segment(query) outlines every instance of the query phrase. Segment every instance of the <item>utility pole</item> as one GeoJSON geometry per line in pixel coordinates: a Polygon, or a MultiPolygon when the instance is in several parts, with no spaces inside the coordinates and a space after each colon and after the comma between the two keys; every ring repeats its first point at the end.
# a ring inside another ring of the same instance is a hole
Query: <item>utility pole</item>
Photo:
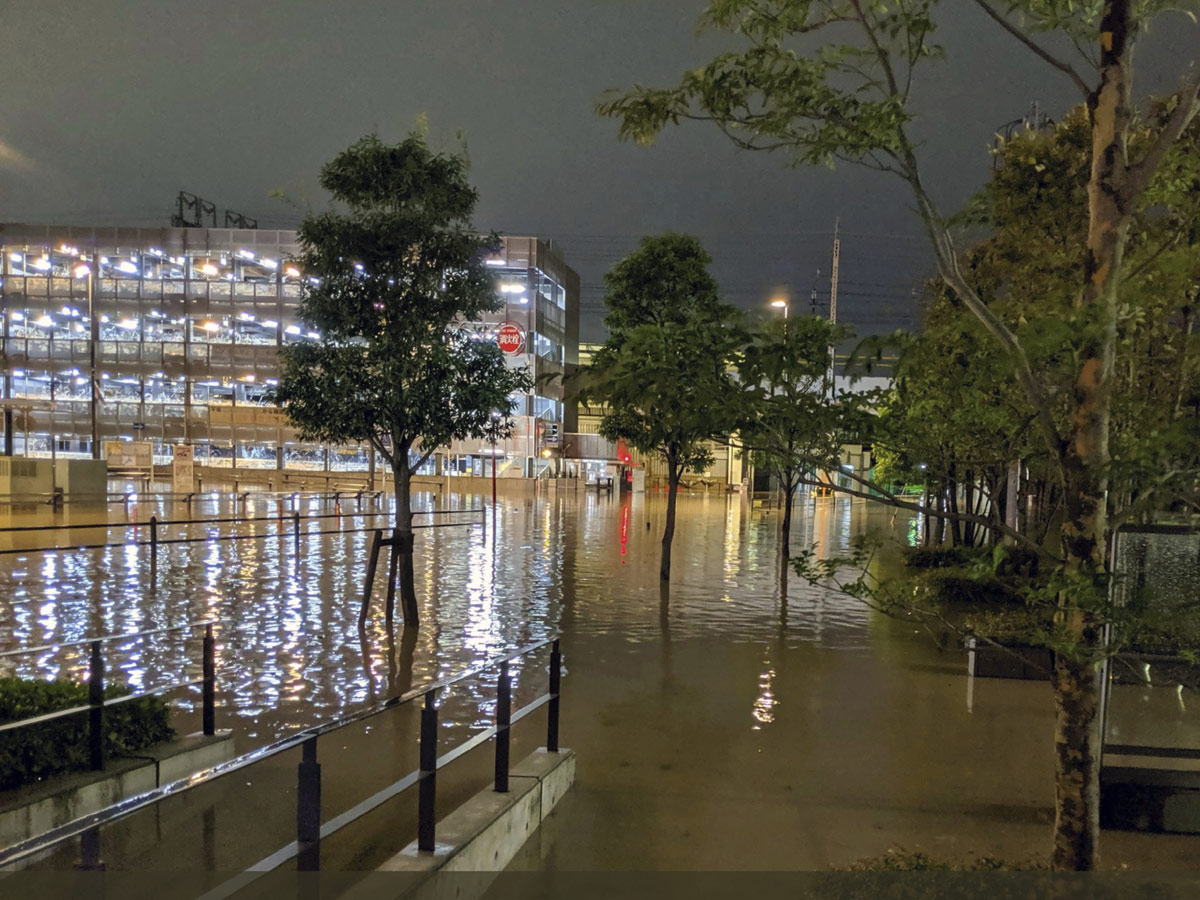
{"type": "MultiPolygon", "coordinates": [[[[833,241],[831,274],[830,279],[830,295],[829,322],[832,326],[837,324],[837,307],[840,265],[840,219],[835,219],[835,227],[833,241]]],[[[835,346],[831,343],[829,347],[829,395],[831,399],[835,396],[836,363],[835,346]]]]}

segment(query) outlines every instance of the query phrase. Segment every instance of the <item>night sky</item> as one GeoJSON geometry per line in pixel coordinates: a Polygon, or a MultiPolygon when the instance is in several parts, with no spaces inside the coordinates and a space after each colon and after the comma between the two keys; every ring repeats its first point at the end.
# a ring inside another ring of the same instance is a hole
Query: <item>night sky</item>
{"type": "MultiPolygon", "coordinates": [[[[901,186],[875,173],[846,168],[835,171],[784,169],[782,157],[736,152],[710,125],[671,130],[651,149],[616,142],[616,124],[594,116],[593,105],[603,88],[668,83],[729,45],[727,36],[696,36],[694,25],[704,0],[292,0],[288,2],[140,0],[42,0],[5,5],[0,60],[0,220],[92,224],[166,224],[180,188],[258,219],[263,227],[293,227],[299,212],[267,194],[279,188],[300,202],[324,203],[315,180],[320,163],[371,129],[396,140],[424,113],[438,135],[465,131],[481,198],[475,223],[482,228],[551,238],[584,281],[584,339],[600,337],[601,274],[644,234],[671,229],[699,234],[716,258],[715,272],[730,299],[747,308],[762,308],[777,288],[787,287],[798,309],[807,309],[813,286],[827,303],[831,231],[838,217],[844,234],[839,312],[862,333],[913,323],[913,288],[928,270],[928,256],[901,186]]],[[[918,93],[927,177],[948,209],[960,203],[986,178],[991,135],[1037,100],[1055,118],[1074,100],[1069,83],[989,22],[969,0],[944,0],[940,34],[951,58],[927,71],[918,93]]],[[[1171,90],[1200,33],[1190,20],[1165,20],[1140,51],[1141,93],[1171,90]]]]}

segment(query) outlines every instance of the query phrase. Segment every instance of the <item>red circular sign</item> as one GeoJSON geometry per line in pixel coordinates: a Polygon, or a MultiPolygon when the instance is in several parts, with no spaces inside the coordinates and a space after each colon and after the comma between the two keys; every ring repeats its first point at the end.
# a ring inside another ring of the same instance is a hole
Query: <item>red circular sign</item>
{"type": "Polygon", "coordinates": [[[503,323],[497,331],[497,340],[499,348],[506,354],[513,355],[520,353],[524,346],[524,333],[518,325],[511,323],[503,323]]]}

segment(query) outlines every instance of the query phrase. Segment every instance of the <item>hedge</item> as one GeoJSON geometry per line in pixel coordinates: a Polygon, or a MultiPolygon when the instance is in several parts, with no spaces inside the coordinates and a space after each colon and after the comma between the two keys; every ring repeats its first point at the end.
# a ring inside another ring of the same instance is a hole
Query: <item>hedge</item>
{"type": "MultiPolygon", "coordinates": [[[[90,769],[90,753],[88,737],[88,716],[86,712],[45,723],[0,733],[0,790],[7,790],[57,775],[90,769]]],[[[167,702],[159,697],[144,697],[104,709],[106,755],[114,757],[136,753],[172,737],[167,702]]],[[[0,679],[0,725],[58,710],[88,705],[88,686],[61,680],[44,681],[5,677],[0,679]]],[[[131,694],[129,686],[114,684],[106,687],[106,700],[131,694]]]]}

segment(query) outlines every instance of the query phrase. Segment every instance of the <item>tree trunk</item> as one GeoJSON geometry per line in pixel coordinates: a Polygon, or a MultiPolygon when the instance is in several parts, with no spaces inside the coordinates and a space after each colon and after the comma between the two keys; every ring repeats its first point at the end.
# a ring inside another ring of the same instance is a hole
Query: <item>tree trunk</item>
{"type": "Polygon", "coordinates": [[[1056,709],[1054,740],[1056,795],[1052,868],[1061,871],[1084,871],[1094,868],[1098,856],[1099,820],[1099,778],[1101,737],[1099,716],[1100,678],[1097,669],[1087,662],[1076,662],[1060,655],[1055,658],[1053,681],[1056,709]]]}
{"type": "Polygon", "coordinates": [[[398,565],[391,568],[398,578],[404,626],[417,626],[419,622],[413,565],[414,547],[414,534],[412,526],[411,493],[411,474],[406,459],[393,467],[396,507],[393,551],[398,565]]]}
{"type": "Polygon", "coordinates": [[[793,474],[790,470],[784,473],[784,506],[781,526],[780,543],[782,572],[785,578],[787,572],[790,553],[790,534],[794,496],[796,486],[793,474]]]}
{"type": "Polygon", "coordinates": [[[670,575],[672,546],[675,528],[677,490],[681,475],[678,464],[673,459],[668,459],[668,476],[666,520],[662,540],[662,545],[660,569],[660,581],[669,583],[670,575]]]}
{"type": "MultiPolygon", "coordinates": [[[[1061,534],[1067,572],[1087,578],[1106,575],[1107,505],[1111,395],[1115,359],[1117,292],[1132,203],[1128,193],[1127,133],[1131,123],[1132,42],[1136,26],[1131,9],[1133,0],[1107,0],[1101,22],[1100,84],[1088,103],[1092,137],[1092,165],[1088,184],[1089,218],[1083,285],[1077,301],[1078,309],[1095,311],[1094,322],[1079,350],[1080,365],[1073,391],[1070,432],[1063,451],[1064,517],[1061,534]]],[[[1054,684],[1056,704],[1056,813],[1053,867],[1059,870],[1091,870],[1098,863],[1098,815],[1100,736],[1096,718],[1099,690],[1090,660],[1100,640],[1093,610],[1065,590],[1059,597],[1058,618],[1076,640],[1081,661],[1056,659],[1054,684]]]]}

